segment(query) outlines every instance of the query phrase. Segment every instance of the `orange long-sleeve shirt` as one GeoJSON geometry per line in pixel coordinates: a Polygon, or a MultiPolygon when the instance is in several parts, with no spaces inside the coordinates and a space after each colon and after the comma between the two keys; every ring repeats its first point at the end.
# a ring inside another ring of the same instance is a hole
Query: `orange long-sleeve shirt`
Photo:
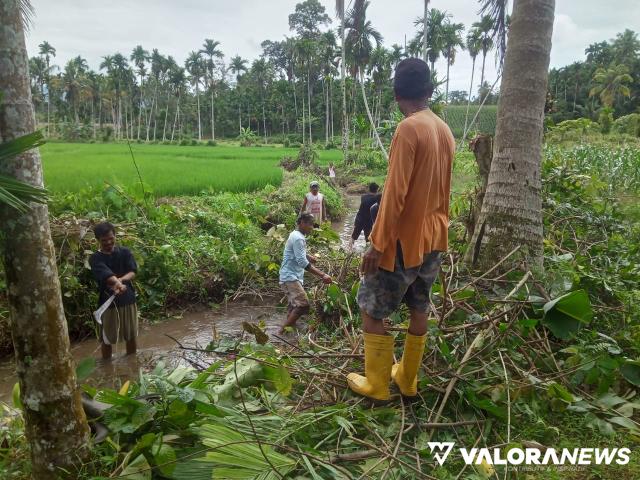
{"type": "Polygon", "coordinates": [[[446,251],[448,246],[449,203],[452,165],[455,152],[455,140],[448,126],[430,110],[422,110],[411,115],[399,123],[391,144],[388,172],[377,218],[370,239],[374,248],[383,253],[380,268],[389,271],[394,271],[397,241],[401,244],[405,269],[422,264],[424,255],[435,250],[446,251]]]}

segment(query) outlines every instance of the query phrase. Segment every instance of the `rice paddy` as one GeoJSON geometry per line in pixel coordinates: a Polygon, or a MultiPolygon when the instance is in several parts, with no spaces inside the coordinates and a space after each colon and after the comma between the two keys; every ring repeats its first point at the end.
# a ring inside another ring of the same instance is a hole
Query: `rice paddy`
{"type": "MultiPolygon", "coordinates": [[[[236,146],[183,146],[132,144],[131,148],[145,187],[157,195],[188,195],[208,191],[224,191],[239,192],[256,190],[268,184],[279,186],[282,180],[282,170],[277,166],[283,155],[296,156],[298,149],[266,146],[241,148],[236,146]]],[[[76,192],[89,187],[100,187],[106,183],[115,184],[127,188],[139,186],[140,181],[128,144],[101,144],[49,143],[40,148],[44,167],[45,185],[53,193],[76,192]]],[[[320,152],[321,160],[336,161],[343,155],[338,150],[320,152]]]]}

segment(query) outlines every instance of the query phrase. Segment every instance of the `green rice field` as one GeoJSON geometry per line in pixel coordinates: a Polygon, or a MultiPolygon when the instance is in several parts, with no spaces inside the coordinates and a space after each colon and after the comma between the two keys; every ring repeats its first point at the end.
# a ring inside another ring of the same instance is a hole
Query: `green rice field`
{"type": "MultiPolygon", "coordinates": [[[[480,133],[494,134],[495,132],[497,113],[497,105],[484,105],[478,115],[474,124],[470,129],[471,135],[475,132],[480,133]]],[[[467,105],[450,105],[445,108],[443,116],[456,138],[461,138],[463,135],[467,105]]],[[[479,108],[479,105],[471,105],[469,109],[469,115],[468,120],[470,124],[479,108]]]]}
{"type": "MultiPolygon", "coordinates": [[[[279,186],[282,179],[282,172],[278,165],[283,155],[296,156],[299,150],[279,147],[195,146],[180,146],[131,144],[132,150],[146,188],[150,188],[157,195],[181,195],[196,194],[205,190],[238,192],[255,190],[268,184],[279,186]]],[[[106,182],[126,187],[136,187],[140,182],[127,144],[101,144],[49,143],[40,148],[44,167],[45,185],[53,193],[75,192],[88,187],[104,186],[106,182]]],[[[342,154],[339,150],[319,151],[322,161],[338,161],[342,154]]]]}

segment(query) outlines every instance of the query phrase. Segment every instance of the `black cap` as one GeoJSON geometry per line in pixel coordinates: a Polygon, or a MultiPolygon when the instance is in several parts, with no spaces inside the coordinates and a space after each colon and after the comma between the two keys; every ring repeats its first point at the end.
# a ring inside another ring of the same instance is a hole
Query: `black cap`
{"type": "Polygon", "coordinates": [[[415,100],[430,97],[434,89],[428,65],[423,60],[416,58],[409,58],[399,62],[395,70],[394,85],[394,91],[397,96],[403,99],[410,100],[415,100]]]}

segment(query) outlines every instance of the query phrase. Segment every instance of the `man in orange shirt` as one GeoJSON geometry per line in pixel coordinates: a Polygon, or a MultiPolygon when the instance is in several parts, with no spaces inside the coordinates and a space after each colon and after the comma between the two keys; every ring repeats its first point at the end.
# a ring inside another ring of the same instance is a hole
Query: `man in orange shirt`
{"type": "Polygon", "coordinates": [[[455,141],[448,126],[428,108],[428,100],[434,91],[427,63],[412,57],[399,63],[395,71],[394,86],[395,98],[405,118],[397,127],[391,145],[387,179],[377,218],[370,238],[371,246],[364,255],[361,270],[364,276],[358,294],[358,301],[363,321],[365,352],[365,375],[349,374],[347,378],[350,388],[357,393],[378,400],[386,400],[390,397],[389,382],[392,377],[403,396],[417,396],[417,372],[422,360],[426,338],[430,288],[436,279],[440,265],[440,253],[446,251],[448,242],[449,202],[452,164],[455,151],[455,141]],[[393,366],[393,337],[386,333],[383,322],[403,301],[410,309],[410,321],[402,360],[393,366]]]}

